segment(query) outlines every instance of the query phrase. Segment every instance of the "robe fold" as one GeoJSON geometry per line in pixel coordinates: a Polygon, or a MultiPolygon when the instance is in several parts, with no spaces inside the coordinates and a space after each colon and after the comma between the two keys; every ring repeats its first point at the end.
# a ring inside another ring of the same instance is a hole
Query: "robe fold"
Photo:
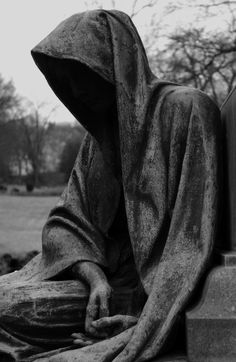
{"type": "MultiPolygon", "coordinates": [[[[33,58],[57,96],[88,131],[72,171],[68,185],[56,207],[52,210],[43,231],[42,253],[15,275],[14,280],[38,283],[57,276],[78,261],[90,261],[99,264],[114,283],[120,279],[120,286],[133,287],[140,284],[146,297],[146,302],[141,311],[137,325],[111,338],[87,347],[61,351],[52,351],[31,360],[56,362],[63,361],[135,362],[150,361],[160,355],[176,322],[186,306],[204,272],[208,266],[216,235],[219,180],[220,116],[218,108],[206,94],[198,90],[157,79],[150,70],[143,46],[135,27],[127,15],[118,11],[97,10],[74,15],[64,21],[32,50],[33,58]],[[86,114],[79,113],[77,104],[71,95],[69,86],[63,89],[48,62],[48,58],[57,67],[58,62],[80,62],[114,85],[116,93],[117,119],[122,170],[121,184],[106,162],[104,148],[96,137],[96,131],[91,121],[86,122],[86,114]],[[124,200],[123,212],[126,216],[127,226],[123,234],[113,237],[108,233],[116,217],[122,196],[124,200]]],[[[2,285],[11,285],[13,277],[7,276],[2,279],[2,285]]]]}

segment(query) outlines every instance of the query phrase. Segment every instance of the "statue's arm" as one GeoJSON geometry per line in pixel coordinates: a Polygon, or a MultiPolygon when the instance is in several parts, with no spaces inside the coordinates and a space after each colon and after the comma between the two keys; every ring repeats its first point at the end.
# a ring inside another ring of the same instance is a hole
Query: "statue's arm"
{"type": "Polygon", "coordinates": [[[89,202],[87,192],[87,180],[90,167],[94,152],[93,141],[89,135],[87,135],[81,147],[81,149],[75,162],[68,184],[61,197],[58,203],[51,211],[47,221],[43,229],[42,238],[42,258],[44,273],[47,278],[53,277],[71,267],[77,262],[88,261],[95,263],[103,268],[106,267],[105,248],[104,238],[102,234],[91,219],[89,207],[89,202]]]}
{"type": "Polygon", "coordinates": [[[99,337],[101,336],[92,325],[93,321],[97,319],[109,316],[109,303],[112,291],[112,290],[107,280],[106,276],[104,272],[99,265],[92,262],[86,261],[82,261],[76,263],[72,268],[72,272],[75,278],[81,279],[87,283],[90,289],[89,300],[87,305],[86,312],[85,328],[86,332],[94,336],[99,337]]]}

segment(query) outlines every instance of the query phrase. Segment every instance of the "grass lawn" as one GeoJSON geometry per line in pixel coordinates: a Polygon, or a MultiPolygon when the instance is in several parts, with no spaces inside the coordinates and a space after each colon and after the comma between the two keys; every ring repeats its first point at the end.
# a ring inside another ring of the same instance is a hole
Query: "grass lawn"
{"type": "Polygon", "coordinates": [[[41,250],[41,231],[50,210],[56,204],[58,197],[50,196],[52,197],[28,196],[27,197],[21,196],[0,195],[0,254],[6,253],[19,254],[35,250],[41,250]]]}

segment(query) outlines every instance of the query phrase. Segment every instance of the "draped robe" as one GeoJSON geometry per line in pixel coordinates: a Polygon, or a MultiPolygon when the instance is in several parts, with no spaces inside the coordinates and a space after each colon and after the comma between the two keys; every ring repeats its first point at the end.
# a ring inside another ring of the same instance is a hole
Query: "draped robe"
{"type": "MultiPolygon", "coordinates": [[[[118,11],[97,10],[74,15],[64,21],[38,45],[32,51],[33,58],[56,94],[70,111],[88,130],[70,177],[69,183],[56,207],[52,210],[43,231],[42,252],[20,271],[1,278],[4,293],[12,295],[14,287],[32,285],[40,287],[47,281],[47,286],[77,261],[91,261],[101,266],[116,284],[120,261],[128,252],[131,267],[122,277],[122,283],[129,287],[135,278],[145,296],[145,302],[142,306],[137,324],[116,336],[87,347],[75,349],[69,346],[66,350],[55,350],[42,355],[35,354],[46,350],[32,351],[32,361],[95,361],[134,362],[149,361],[159,356],[177,320],[185,308],[208,264],[212,253],[216,233],[219,183],[219,137],[220,131],[219,110],[212,100],[202,91],[160,80],[151,73],[142,43],[133,24],[127,15],[118,11]],[[47,58],[57,60],[81,62],[115,86],[122,175],[121,185],[105,161],[105,152],[97,140],[93,125],[78,114],[78,105],[73,100],[68,89],[63,91],[53,77],[53,70],[47,68],[47,58]],[[121,193],[124,197],[123,213],[127,222],[127,238],[114,240],[108,235],[117,214],[121,193]],[[122,254],[121,239],[127,250],[122,254]],[[133,277],[126,283],[132,273],[133,277]]],[[[6,317],[7,307],[3,300],[0,304],[0,326],[8,330],[12,320],[6,317]]],[[[75,295],[77,286],[70,281],[64,291],[75,295]]],[[[63,282],[60,287],[63,294],[63,282]]]]}

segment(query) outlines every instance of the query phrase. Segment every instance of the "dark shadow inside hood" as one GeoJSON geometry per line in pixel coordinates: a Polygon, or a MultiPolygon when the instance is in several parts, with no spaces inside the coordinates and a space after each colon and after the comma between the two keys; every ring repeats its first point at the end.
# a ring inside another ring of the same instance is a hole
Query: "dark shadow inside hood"
{"type": "Polygon", "coordinates": [[[44,75],[50,86],[56,95],[74,116],[95,138],[99,140],[101,136],[101,128],[104,127],[107,120],[108,114],[105,115],[102,110],[93,109],[95,103],[99,109],[99,102],[107,102],[108,100],[102,97],[105,87],[111,98],[109,101],[113,103],[113,108],[116,107],[115,94],[115,87],[101,76],[79,61],[72,59],[65,59],[57,58],[44,54],[31,51],[35,62],[44,75]],[[86,88],[88,88],[88,83],[92,89],[92,92],[86,92],[86,88]]]}

